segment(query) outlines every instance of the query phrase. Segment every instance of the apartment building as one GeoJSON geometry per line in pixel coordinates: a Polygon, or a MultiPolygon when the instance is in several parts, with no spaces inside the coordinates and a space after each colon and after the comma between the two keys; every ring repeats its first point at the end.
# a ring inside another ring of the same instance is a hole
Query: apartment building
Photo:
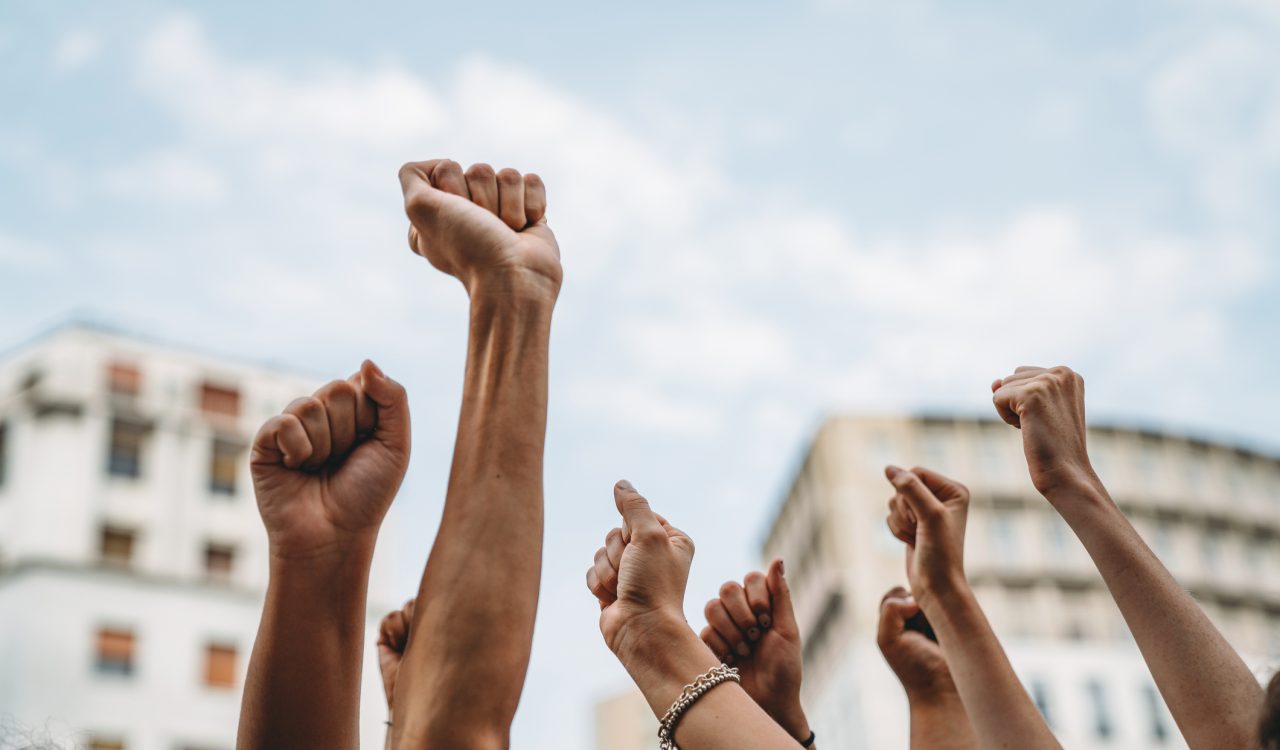
{"type": "MultiPolygon", "coordinates": [[[[267,546],[250,485],[247,449],[258,426],[296,397],[313,391],[318,380],[274,368],[210,356],[83,324],[71,324],[0,356],[0,726],[16,727],[90,750],[230,750],[234,747],[242,684],[259,617],[267,578],[267,546]]],[[[362,720],[366,747],[381,746],[385,709],[371,640],[387,597],[385,572],[375,568],[368,624],[370,645],[365,657],[362,720]]]]}

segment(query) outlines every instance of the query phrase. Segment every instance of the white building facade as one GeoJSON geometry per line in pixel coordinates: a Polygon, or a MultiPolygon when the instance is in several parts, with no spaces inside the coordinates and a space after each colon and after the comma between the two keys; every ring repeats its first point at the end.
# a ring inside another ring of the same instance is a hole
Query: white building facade
{"type": "MultiPolygon", "coordinates": [[[[0,728],[21,728],[65,745],[98,750],[230,750],[234,747],[243,679],[260,616],[268,569],[266,537],[257,513],[248,470],[248,447],[259,425],[295,398],[313,392],[319,382],[284,371],[197,354],[84,325],[71,324],[0,358],[0,728]]],[[[381,746],[386,712],[372,643],[386,597],[386,575],[377,567],[371,582],[362,696],[362,739],[367,747],[381,746]]]]}
{"type": "MultiPolygon", "coordinates": [[[[874,645],[879,600],[890,587],[905,584],[903,545],[886,529],[887,501],[893,492],[881,473],[885,464],[928,466],[964,482],[973,492],[966,547],[966,571],[1018,673],[1065,747],[1136,750],[1185,747],[1103,582],[1075,536],[1030,484],[1018,432],[995,420],[943,417],[842,417],[829,420],[818,432],[769,530],[763,558],[784,557],[805,641],[805,704],[824,747],[877,750],[909,746],[905,694],[874,645]]],[[[1262,678],[1280,662],[1280,549],[1280,458],[1245,449],[1176,435],[1112,428],[1090,429],[1090,454],[1113,496],[1171,571],[1192,593],[1262,678]]]]}

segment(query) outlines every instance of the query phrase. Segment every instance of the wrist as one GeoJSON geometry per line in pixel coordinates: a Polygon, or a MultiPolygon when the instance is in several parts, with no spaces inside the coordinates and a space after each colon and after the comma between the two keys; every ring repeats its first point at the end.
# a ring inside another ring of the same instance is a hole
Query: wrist
{"type": "Polygon", "coordinates": [[[947,601],[963,595],[970,588],[963,570],[949,569],[943,573],[935,575],[922,576],[917,585],[912,587],[912,596],[928,616],[927,605],[942,601],[947,601]]]}
{"type": "Polygon", "coordinates": [[[788,707],[777,709],[767,709],[766,713],[795,739],[799,742],[807,740],[812,731],[798,699],[788,707]]]}
{"type": "Polygon", "coordinates": [[[645,696],[656,717],[661,717],[678,697],[685,686],[720,662],[678,614],[654,613],[648,616],[633,618],[620,632],[614,643],[614,653],[645,696]]]}
{"type": "Polygon", "coordinates": [[[285,575],[291,577],[311,577],[332,578],[337,571],[366,569],[371,566],[376,540],[376,530],[322,543],[300,544],[293,540],[268,534],[269,567],[272,575],[285,575]]]}
{"type": "Polygon", "coordinates": [[[549,310],[554,307],[561,285],[559,279],[553,278],[544,273],[523,267],[500,266],[473,273],[463,281],[473,304],[473,309],[478,304],[498,303],[508,308],[514,301],[524,311],[549,310]]]}

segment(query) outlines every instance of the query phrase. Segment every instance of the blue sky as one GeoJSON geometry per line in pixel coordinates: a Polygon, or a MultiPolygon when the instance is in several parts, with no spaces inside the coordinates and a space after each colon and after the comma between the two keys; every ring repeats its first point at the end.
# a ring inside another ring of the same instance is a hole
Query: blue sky
{"type": "Polygon", "coordinates": [[[719,583],[753,565],[762,528],[811,432],[829,411],[946,408],[986,414],[988,382],[1021,363],[1071,364],[1087,375],[1092,415],[1206,433],[1271,448],[1280,447],[1280,345],[1280,10],[1264,0],[1046,4],[800,0],[788,3],[513,4],[333,3],[5,3],[0,29],[0,342],[16,342],[74,312],[169,340],[339,377],[370,355],[409,386],[416,420],[414,468],[389,522],[401,573],[395,589],[411,593],[439,514],[460,386],[465,307],[462,290],[407,252],[395,169],[404,160],[444,156],[540,172],[549,186],[549,217],[563,247],[567,280],[556,322],[548,461],[548,555],[534,661],[514,740],[519,746],[588,748],[592,701],[627,682],[600,642],[581,575],[613,518],[609,486],[626,475],[700,545],[690,590],[691,617],[719,583]]]}

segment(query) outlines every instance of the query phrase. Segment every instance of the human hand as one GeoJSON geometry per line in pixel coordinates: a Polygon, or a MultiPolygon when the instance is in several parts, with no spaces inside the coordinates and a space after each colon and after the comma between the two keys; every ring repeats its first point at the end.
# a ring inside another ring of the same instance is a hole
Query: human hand
{"type": "Polygon", "coordinates": [[[387,614],[381,622],[376,644],[378,652],[380,671],[389,710],[393,704],[394,693],[398,672],[405,649],[408,643],[409,631],[416,603],[416,598],[407,601],[403,607],[387,614]]]}
{"type": "Polygon", "coordinates": [[[558,244],[546,221],[546,193],[541,179],[535,174],[522,175],[511,168],[495,172],[488,164],[474,164],[464,173],[456,161],[439,159],[405,164],[399,174],[407,214],[410,220],[409,243],[414,252],[428,259],[438,269],[458,278],[473,296],[488,280],[499,280],[504,286],[514,281],[520,291],[528,291],[553,303],[563,279],[558,244]]]}
{"type": "Polygon", "coordinates": [[[993,400],[997,411],[1005,422],[1021,429],[1024,449],[1032,481],[1039,492],[1047,496],[1057,490],[1094,484],[1098,481],[1087,455],[1083,378],[1065,366],[1049,369],[1034,367],[1018,367],[1014,374],[992,382],[993,400]]]}
{"type": "Polygon", "coordinates": [[[956,690],[948,665],[937,642],[918,630],[908,627],[908,621],[915,616],[923,616],[919,606],[906,589],[898,586],[885,593],[880,605],[880,616],[877,634],[877,643],[886,661],[903,686],[911,702],[928,702],[945,693],[954,694],[956,690]]]}
{"type": "Polygon", "coordinates": [[[313,396],[295,400],[281,414],[268,420],[257,433],[251,453],[251,470],[260,513],[267,531],[272,556],[281,559],[314,559],[348,551],[355,545],[371,549],[381,522],[404,477],[410,453],[409,411],[404,387],[384,375],[371,361],[365,361],[358,373],[345,381],[333,381],[316,391],[313,396]]]}
{"type": "Polygon", "coordinates": [[[632,656],[656,645],[648,642],[648,636],[668,631],[671,625],[684,625],[683,600],[694,549],[693,540],[652,511],[646,499],[625,479],[614,485],[615,504],[622,517],[622,526],[612,530],[606,535],[605,545],[596,552],[594,564],[587,572],[587,586],[601,605],[600,628],[607,645],[625,665],[632,656]]]}
{"type": "Polygon", "coordinates": [[[739,668],[741,686],[755,702],[792,736],[801,741],[809,737],[810,729],[800,701],[803,662],[801,638],[794,614],[789,587],[785,579],[783,561],[777,558],[770,566],[766,574],[754,571],[747,574],[742,584],[732,581],[722,585],[718,597],[709,601],[704,610],[708,623],[699,636],[723,663],[739,668]]]}
{"type": "Polygon", "coordinates": [[[963,562],[964,537],[970,496],[966,487],[934,471],[918,467],[908,471],[889,465],[884,473],[896,490],[889,502],[890,513],[887,520],[890,530],[907,545],[907,573],[913,596],[920,606],[925,607],[933,594],[945,594],[965,585],[963,562]]]}

